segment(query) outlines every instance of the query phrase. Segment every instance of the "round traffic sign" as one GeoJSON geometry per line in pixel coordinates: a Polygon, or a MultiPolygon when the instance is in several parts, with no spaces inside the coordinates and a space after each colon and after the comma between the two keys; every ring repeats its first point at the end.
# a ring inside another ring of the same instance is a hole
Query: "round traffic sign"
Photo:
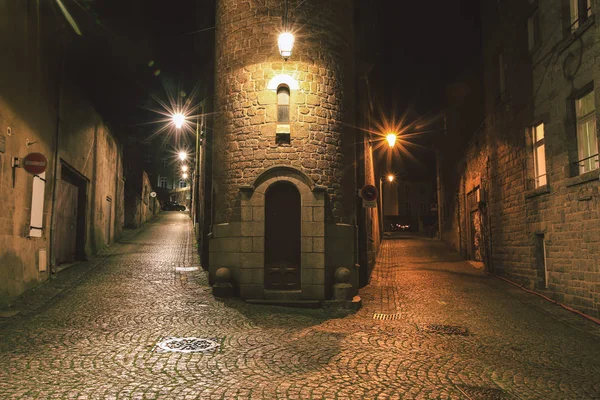
{"type": "Polygon", "coordinates": [[[150,193],[150,196],[154,198],[157,196],[156,191],[155,193],[154,191],[150,193]]]}
{"type": "Polygon", "coordinates": [[[377,199],[378,195],[378,191],[376,187],[372,185],[366,185],[361,189],[360,194],[363,200],[368,201],[373,201],[377,199]]]}
{"type": "Polygon", "coordinates": [[[41,174],[46,171],[47,165],[48,164],[47,159],[43,154],[39,153],[28,153],[22,160],[21,164],[25,171],[31,174],[36,175],[41,174]]]}

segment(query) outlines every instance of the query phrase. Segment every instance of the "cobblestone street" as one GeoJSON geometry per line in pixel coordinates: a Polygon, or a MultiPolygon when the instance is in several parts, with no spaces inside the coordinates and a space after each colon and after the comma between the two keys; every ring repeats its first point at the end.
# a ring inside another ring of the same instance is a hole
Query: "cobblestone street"
{"type": "MultiPolygon", "coordinates": [[[[212,295],[205,274],[199,266],[187,213],[163,213],[138,233],[132,235],[84,266],[70,269],[84,271],[63,286],[48,303],[22,301],[22,312],[0,321],[0,398],[108,399],[113,398],[156,399],[574,399],[600,398],[600,326],[471,267],[437,241],[413,237],[385,240],[370,285],[360,291],[364,307],[357,313],[329,310],[297,309],[247,304],[237,299],[218,301],[212,295]],[[161,337],[196,337],[213,339],[221,345],[215,352],[197,353],[156,352],[155,347],[161,337]],[[455,327],[445,334],[437,329],[455,327]]],[[[76,274],[65,269],[61,274],[76,274]]]]}

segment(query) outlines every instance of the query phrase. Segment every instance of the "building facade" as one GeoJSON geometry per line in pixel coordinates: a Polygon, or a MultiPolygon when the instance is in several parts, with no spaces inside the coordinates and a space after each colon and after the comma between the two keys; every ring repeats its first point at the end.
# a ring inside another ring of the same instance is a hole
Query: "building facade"
{"type": "Polygon", "coordinates": [[[58,266],[87,258],[101,250],[120,236],[124,217],[122,159],[122,149],[112,130],[69,77],[67,58],[65,23],[59,19],[53,3],[31,3],[0,1],[2,20],[0,27],[2,47],[8,56],[0,68],[0,211],[0,304],[5,304],[26,290],[46,280],[58,266]],[[46,172],[35,175],[27,173],[19,164],[28,153],[42,153],[47,159],[46,172]]]}
{"type": "MultiPolygon", "coordinates": [[[[439,206],[455,213],[442,212],[445,217],[444,236],[471,259],[484,261],[490,272],[505,276],[556,300],[593,316],[600,315],[600,272],[598,260],[600,252],[598,129],[597,118],[600,98],[597,87],[600,80],[597,56],[600,50],[600,31],[594,19],[600,4],[591,0],[549,0],[543,1],[485,3],[483,10],[483,89],[484,119],[473,132],[456,134],[468,138],[454,170],[442,168],[440,196],[445,201],[439,206]]],[[[455,119],[462,115],[455,113],[462,107],[451,107],[455,119]]],[[[455,134],[448,127],[447,138],[455,134]]],[[[462,116],[469,119],[463,106],[462,116]]],[[[442,152],[447,160],[453,156],[442,152]]]]}
{"type": "Polygon", "coordinates": [[[227,267],[240,297],[253,299],[286,298],[322,300],[330,297],[336,269],[343,266],[350,270],[354,287],[358,285],[356,237],[356,191],[354,131],[355,81],[352,20],[353,6],[351,1],[337,0],[325,3],[306,1],[294,10],[290,5],[288,20],[289,28],[298,30],[292,56],[285,62],[277,51],[277,36],[282,29],[287,1],[266,1],[218,0],[217,5],[215,108],[216,114],[213,139],[212,222],[209,265],[211,279],[219,268],[227,267]]]}

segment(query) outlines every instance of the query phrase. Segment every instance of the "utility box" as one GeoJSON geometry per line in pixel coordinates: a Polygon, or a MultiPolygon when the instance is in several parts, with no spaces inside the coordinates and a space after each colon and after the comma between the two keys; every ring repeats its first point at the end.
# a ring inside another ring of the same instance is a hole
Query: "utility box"
{"type": "Polygon", "coordinates": [[[47,253],[46,249],[39,249],[38,254],[38,271],[41,272],[45,272],[47,269],[47,253]]]}

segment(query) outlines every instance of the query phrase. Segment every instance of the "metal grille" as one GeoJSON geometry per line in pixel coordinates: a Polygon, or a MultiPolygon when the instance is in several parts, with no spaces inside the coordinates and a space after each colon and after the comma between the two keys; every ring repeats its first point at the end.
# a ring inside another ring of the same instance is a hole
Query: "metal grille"
{"type": "Polygon", "coordinates": [[[377,313],[373,314],[373,319],[376,320],[396,320],[400,319],[400,314],[380,314],[377,313]]]}
{"type": "Polygon", "coordinates": [[[516,398],[511,395],[503,390],[498,388],[491,388],[468,386],[461,385],[457,386],[458,390],[462,392],[468,399],[473,400],[513,400],[516,398]]]}
{"type": "Polygon", "coordinates": [[[420,330],[426,332],[430,333],[434,333],[448,335],[461,335],[466,336],[470,335],[467,328],[459,326],[444,325],[436,324],[429,324],[420,326],[420,330]]]}
{"type": "Polygon", "coordinates": [[[167,337],[161,339],[156,345],[154,349],[155,352],[173,352],[190,353],[209,352],[213,352],[220,348],[220,345],[217,338],[205,339],[206,338],[187,337],[179,338],[175,337],[167,337]]]}

